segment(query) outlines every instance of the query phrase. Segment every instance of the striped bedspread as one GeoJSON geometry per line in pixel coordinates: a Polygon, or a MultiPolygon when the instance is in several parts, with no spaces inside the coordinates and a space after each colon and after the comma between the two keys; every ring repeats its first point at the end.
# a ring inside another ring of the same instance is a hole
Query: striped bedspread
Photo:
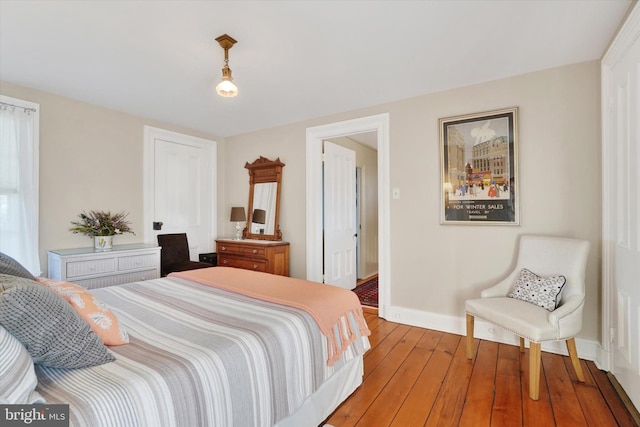
{"type": "MultiPolygon", "coordinates": [[[[175,277],[159,279],[94,290],[94,294],[112,308],[129,333],[130,344],[110,348],[117,358],[115,362],[86,369],[66,370],[36,366],[39,383],[38,390],[49,403],[69,403],[71,426],[270,426],[293,413],[328,378],[349,360],[363,353],[370,346],[366,337],[359,337],[342,355],[339,361],[332,366],[327,365],[327,343],[313,318],[302,310],[266,302],[175,277]]],[[[356,319],[350,318],[354,330],[358,330],[356,319]]]]}

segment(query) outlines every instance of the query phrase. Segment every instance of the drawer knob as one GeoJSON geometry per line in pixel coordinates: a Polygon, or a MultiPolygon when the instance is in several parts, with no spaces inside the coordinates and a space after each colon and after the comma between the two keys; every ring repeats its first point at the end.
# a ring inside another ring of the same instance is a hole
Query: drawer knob
{"type": "Polygon", "coordinates": [[[223,251],[227,249],[226,248],[225,246],[221,246],[223,247],[221,248],[223,251]]]}
{"type": "Polygon", "coordinates": [[[224,260],[223,263],[226,264],[228,263],[228,260],[224,260]]]}
{"type": "Polygon", "coordinates": [[[254,269],[257,269],[258,267],[255,263],[253,266],[254,269]]]}
{"type": "Polygon", "coordinates": [[[257,251],[256,249],[252,249],[254,250],[252,251],[254,254],[258,252],[257,251]]]}

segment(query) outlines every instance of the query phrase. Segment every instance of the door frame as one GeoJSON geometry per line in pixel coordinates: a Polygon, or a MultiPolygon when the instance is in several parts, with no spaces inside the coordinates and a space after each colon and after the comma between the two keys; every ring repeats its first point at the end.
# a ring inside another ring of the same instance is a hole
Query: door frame
{"type": "Polygon", "coordinates": [[[376,115],[307,128],[306,133],[306,243],[306,264],[307,280],[318,282],[323,282],[323,247],[322,154],[323,140],[373,131],[377,132],[378,192],[378,256],[379,316],[385,318],[390,302],[390,208],[389,113],[384,113],[376,115]]]}
{"type": "Polygon", "coordinates": [[[208,170],[211,192],[210,221],[210,251],[213,247],[213,237],[217,235],[217,142],[176,132],[144,125],[143,167],[143,196],[144,242],[148,244],[157,244],[152,223],[155,219],[153,215],[155,203],[155,196],[154,192],[155,184],[155,140],[159,139],[209,149],[209,166],[208,170]]]}

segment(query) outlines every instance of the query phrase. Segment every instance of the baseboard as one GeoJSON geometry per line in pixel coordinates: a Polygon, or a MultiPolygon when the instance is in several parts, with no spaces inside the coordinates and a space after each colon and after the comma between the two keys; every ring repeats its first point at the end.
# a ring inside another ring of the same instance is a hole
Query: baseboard
{"type": "Polygon", "coordinates": [[[616,392],[619,396],[625,407],[629,412],[635,423],[640,426],[640,413],[614,375],[609,372],[607,376],[610,381],[616,392]]]}
{"type": "MultiPolygon", "coordinates": [[[[387,311],[388,315],[385,320],[399,323],[466,336],[466,317],[456,317],[400,307],[390,307],[387,311]]],[[[480,319],[475,320],[474,336],[480,339],[519,346],[519,338],[512,333],[480,319]]],[[[576,338],[576,345],[579,357],[586,360],[599,361],[598,357],[602,352],[598,341],[576,338]]],[[[549,341],[542,343],[542,350],[557,354],[568,355],[564,341],[549,341]]]]}

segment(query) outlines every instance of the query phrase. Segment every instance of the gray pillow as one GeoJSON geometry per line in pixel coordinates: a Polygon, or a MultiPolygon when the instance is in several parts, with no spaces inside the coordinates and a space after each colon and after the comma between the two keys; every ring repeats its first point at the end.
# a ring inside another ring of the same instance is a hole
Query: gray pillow
{"type": "Polygon", "coordinates": [[[54,291],[29,279],[0,274],[0,324],[24,345],[36,364],[58,368],[80,368],[98,365],[113,361],[115,358],[107,349],[100,338],[93,332],[91,328],[70,305],[54,291]]]}
{"type": "Polygon", "coordinates": [[[17,261],[11,257],[1,252],[0,253],[0,274],[12,275],[13,276],[28,278],[28,279],[35,280],[34,276],[24,267],[17,261]]]}

